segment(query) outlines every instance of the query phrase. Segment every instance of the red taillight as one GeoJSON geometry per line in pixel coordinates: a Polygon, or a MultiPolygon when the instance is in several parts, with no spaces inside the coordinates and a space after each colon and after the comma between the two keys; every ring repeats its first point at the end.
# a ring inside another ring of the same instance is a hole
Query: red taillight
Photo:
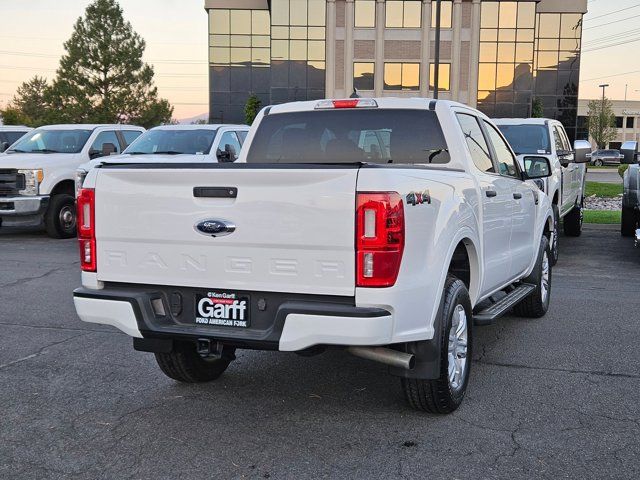
{"type": "Polygon", "coordinates": [[[81,264],[81,270],[88,272],[96,272],[97,265],[96,260],[95,218],[95,193],[93,189],[80,189],[77,198],[77,227],[80,250],[81,264]]]}
{"type": "Polygon", "coordinates": [[[357,194],[356,228],[357,282],[357,287],[389,287],[395,285],[403,254],[405,230],[403,201],[397,192],[362,192],[357,194]]]}

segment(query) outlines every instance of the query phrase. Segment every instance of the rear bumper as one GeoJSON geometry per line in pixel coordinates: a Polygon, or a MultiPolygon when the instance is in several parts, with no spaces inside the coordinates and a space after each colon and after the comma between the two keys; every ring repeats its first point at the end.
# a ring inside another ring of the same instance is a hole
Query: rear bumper
{"type": "Polygon", "coordinates": [[[169,287],[147,287],[119,288],[107,288],[103,290],[80,288],[74,291],[74,301],[78,316],[85,322],[112,325],[134,338],[176,340],[190,340],[207,339],[238,347],[266,350],[297,351],[320,345],[362,346],[385,345],[391,343],[393,328],[393,318],[390,312],[379,308],[357,307],[352,304],[354,299],[307,295],[292,295],[250,291],[253,317],[251,328],[245,328],[199,325],[190,321],[190,298],[193,294],[192,289],[183,289],[178,292],[185,300],[179,311],[172,302],[172,294],[169,287]],[[264,307],[260,312],[255,306],[259,301],[264,307]],[[158,313],[158,301],[163,305],[162,311],[158,313]]]}
{"type": "Polygon", "coordinates": [[[37,226],[41,224],[44,213],[46,211],[49,201],[49,196],[16,196],[12,197],[0,197],[0,224],[3,226],[37,226]]]}

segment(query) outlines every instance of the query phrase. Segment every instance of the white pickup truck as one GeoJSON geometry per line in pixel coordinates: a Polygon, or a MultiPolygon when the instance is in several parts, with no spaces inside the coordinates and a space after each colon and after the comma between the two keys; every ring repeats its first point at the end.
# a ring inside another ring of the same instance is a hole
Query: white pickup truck
{"type": "Polygon", "coordinates": [[[76,234],[76,215],[74,193],[74,186],[76,170],[79,165],[95,158],[118,154],[146,129],[140,127],[125,125],[52,125],[34,129],[11,146],[0,158],[0,227],[8,227],[45,226],[48,234],[54,238],[70,238],[76,234]]]}
{"type": "Polygon", "coordinates": [[[554,217],[549,199],[526,180],[550,175],[549,159],[531,156],[523,172],[503,135],[482,113],[457,103],[424,99],[379,98],[301,102],[267,107],[258,115],[237,163],[111,163],[109,158],[88,173],[78,198],[82,285],[73,295],[81,321],[113,325],[134,338],[134,349],[152,352],[165,375],[183,382],[210,381],[220,376],[234,358],[235,348],[288,351],[308,355],[337,348],[389,365],[391,373],[400,377],[408,402],[417,409],[446,414],[460,406],[468,383],[474,324],[488,324],[512,309],[521,316],[538,317],[547,313],[551,283],[549,242],[554,217]]]}
{"type": "Polygon", "coordinates": [[[558,259],[558,244],[560,219],[562,219],[565,236],[580,236],[582,230],[584,193],[586,174],[586,163],[590,161],[591,145],[585,140],[576,140],[572,148],[562,123],[556,120],[540,118],[492,119],[509,142],[516,154],[521,165],[530,155],[543,156],[549,159],[552,169],[552,174],[547,180],[536,180],[537,186],[551,198],[554,215],[554,228],[551,238],[551,261],[554,266],[558,259]]]}
{"type": "MultiPolygon", "coordinates": [[[[238,158],[243,144],[250,128],[245,125],[219,124],[191,124],[189,125],[165,125],[152,128],[140,136],[120,155],[116,157],[109,157],[110,162],[126,163],[131,162],[135,163],[185,162],[235,162],[238,158]]],[[[102,163],[103,158],[97,158],[78,167],[76,174],[76,190],[81,187],[88,172],[92,168],[102,163]]]]}

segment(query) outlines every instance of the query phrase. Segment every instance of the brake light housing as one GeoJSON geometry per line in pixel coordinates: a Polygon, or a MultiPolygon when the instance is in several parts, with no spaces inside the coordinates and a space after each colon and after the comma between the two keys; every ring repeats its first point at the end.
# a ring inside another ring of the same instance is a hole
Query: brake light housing
{"type": "Polygon", "coordinates": [[[79,190],[77,198],[77,228],[80,252],[81,270],[87,272],[96,272],[97,268],[96,249],[95,222],[95,193],[94,189],[83,189],[79,190]]]}
{"type": "Polygon", "coordinates": [[[356,217],[356,287],[392,287],[396,282],[400,267],[405,243],[405,229],[404,208],[401,196],[396,192],[359,192],[357,196],[356,217]]]}
{"type": "Polygon", "coordinates": [[[377,108],[378,106],[377,102],[373,99],[367,98],[359,98],[353,99],[335,99],[334,100],[328,99],[319,101],[315,107],[316,110],[337,109],[369,108],[377,108]]]}

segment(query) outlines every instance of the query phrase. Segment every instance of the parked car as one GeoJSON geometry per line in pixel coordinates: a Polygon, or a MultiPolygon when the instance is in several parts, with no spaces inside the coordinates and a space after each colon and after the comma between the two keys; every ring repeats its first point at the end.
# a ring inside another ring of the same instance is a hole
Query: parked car
{"type": "MultiPolygon", "coordinates": [[[[159,163],[164,162],[233,162],[237,159],[250,127],[243,125],[167,125],[153,128],[144,133],[125,149],[122,155],[116,158],[110,157],[111,162],[159,163]]],[[[80,188],[89,170],[104,159],[98,158],[79,166],[76,175],[76,190],[80,188]]]]}
{"type": "Polygon", "coordinates": [[[554,266],[558,259],[558,244],[560,220],[563,220],[564,234],[570,236],[580,236],[582,231],[583,211],[582,213],[586,173],[586,168],[584,164],[588,162],[592,147],[587,141],[576,141],[572,148],[563,125],[559,121],[548,119],[531,119],[493,119],[496,124],[506,138],[517,155],[521,167],[530,155],[548,157],[552,167],[552,175],[544,180],[536,180],[537,186],[551,198],[555,221],[551,242],[551,260],[554,266]]]}
{"type": "Polygon", "coordinates": [[[76,231],[76,215],[74,193],[75,172],[78,166],[92,159],[119,153],[145,130],[140,127],[125,125],[50,125],[33,130],[12,145],[0,158],[0,227],[17,226],[39,226],[44,224],[49,235],[54,238],[68,238],[74,236],[76,231]]]}
{"type": "Polygon", "coordinates": [[[550,301],[551,273],[549,240],[554,224],[550,200],[526,180],[550,176],[551,164],[545,156],[531,156],[525,173],[501,133],[484,114],[458,103],[440,100],[383,98],[308,101],[267,107],[258,114],[237,163],[120,163],[109,158],[88,173],[78,197],[82,287],[74,291],[75,308],[82,321],[113,325],[133,337],[136,350],[154,352],[158,365],[167,376],[186,383],[216,380],[234,359],[236,348],[289,351],[309,355],[336,348],[389,365],[391,374],[399,376],[408,402],[417,409],[445,414],[459,407],[467,387],[472,355],[473,323],[488,324],[512,309],[520,316],[542,317],[550,301]]]}
{"type": "Polygon", "coordinates": [[[622,203],[621,232],[622,236],[635,237],[635,242],[636,246],[640,246],[640,165],[638,162],[638,142],[630,141],[623,144],[621,150],[623,157],[623,163],[629,164],[628,168],[625,172],[623,178],[623,194],[622,203]]]}
{"type": "Polygon", "coordinates": [[[624,156],[619,150],[613,150],[609,149],[607,150],[597,150],[592,153],[591,158],[591,164],[595,166],[614,165],[619,165],[624,156]]]}
{"type": "Polygon", "coordinates": [[[30,131],[33,129],[25,126],[12,126],[0,125],[0,154],[7,150],[10,146],[30,131]]]}

